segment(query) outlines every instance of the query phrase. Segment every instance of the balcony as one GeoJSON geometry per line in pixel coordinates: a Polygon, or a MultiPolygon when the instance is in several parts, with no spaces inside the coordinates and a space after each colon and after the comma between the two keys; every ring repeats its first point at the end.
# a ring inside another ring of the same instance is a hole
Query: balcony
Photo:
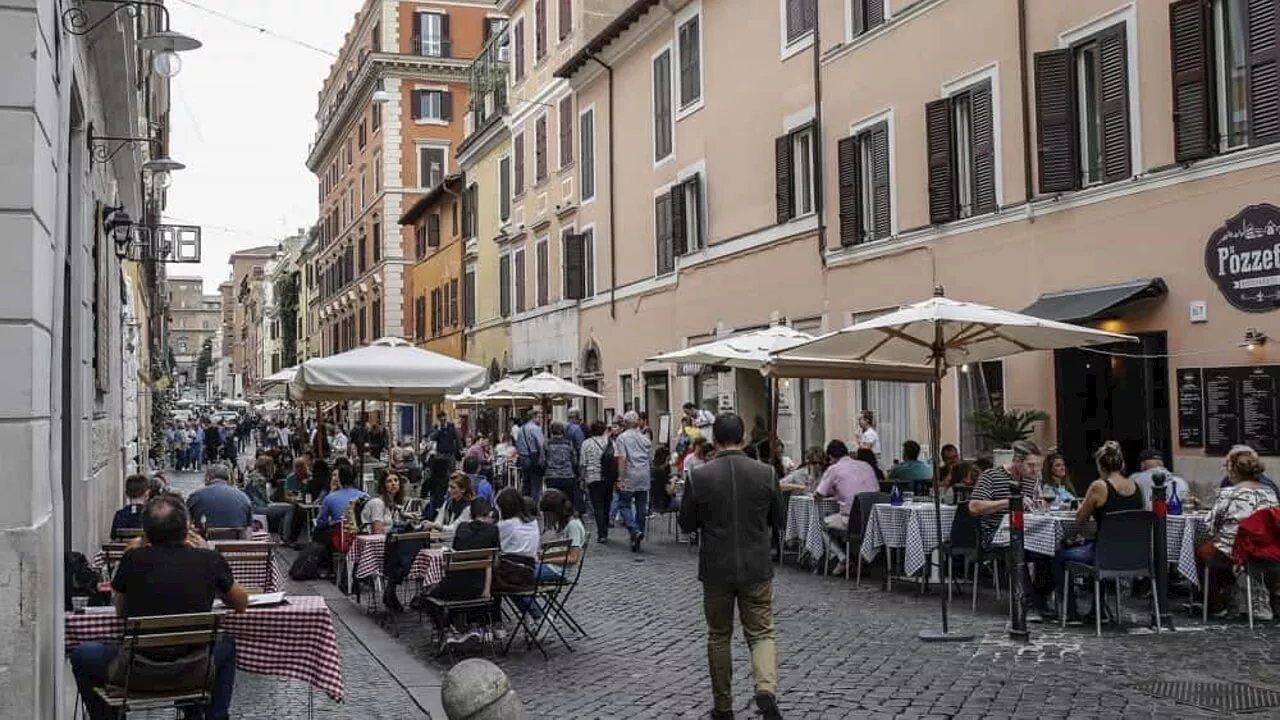
{"type": "Polygon", "coordinates": [[[468,110],[470,129],[473,132],[482,128],[488,120],[496,115],[504,115],[507,110],[507,81],[509,50],[508,30],[504,25],[491,34],[484,48],[468,69],[470,103],[468,110]]]}
{"type": "Polygon", "coordinates": [[[451,58],[451,39],[428,35],[427,36],[415,36],[411,38],[410,54],[422,57],[443,58],[451,58]]]}

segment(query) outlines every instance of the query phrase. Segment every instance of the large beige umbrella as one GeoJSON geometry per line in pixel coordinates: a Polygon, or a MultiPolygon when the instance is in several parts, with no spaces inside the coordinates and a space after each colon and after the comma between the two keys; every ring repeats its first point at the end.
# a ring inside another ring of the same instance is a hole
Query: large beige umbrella
{"type": "Polygon", "coordinates": [[[547,372],[542,372],[510,385],[503,389],[504,394],[515,396],[524,396],[538,399],[545,404],[553,402],[562,402],[574,397],[602,399],[602,395],[586,388],[547,372]]]}
{"type": "Polygon", "coordinates": [[[793,329],[783,324],[720,339],[682,349],[668,352],[649,358],[652,362],[683,363],[759,370],[770,361],[772,354],[814,340],[813,336],[793,329]]]}
{"type": "MultiPolygon", "coordinates": [[[[1048,320],[979,304],[949,299],[938,286],[932,298],[848,327],[778,353],[780,361],[800,359],[890,363],[933,369],[933,401],[931,411],[931,449],[935,454],[940,444],[941,381],[949,367],[995,359],[1030,351],[1112,344],[1119,342],[1137,342],[1137,338],[1048,320]]],[[[922,639],[962,639],[966,636],[949,632],[947,593],[942,592],[942,634],[927,632],[921,634],[922,639]]],[[[938,486],[941,464],[934,460],[934,498],[937,535],[945,551],[947,542],[942,533],[938,486]]]]}
{"type": "Polygon", "coordinates": [[[303,401],[338,400],[377,400],[419,403],[438,402],[447,394],[482,384],[486,369],[464,361],[418,348],[399,338],[385,337],[369,345],[332,356],[308,360],[299,366],[290,386],[294,398],[303,401]]]}

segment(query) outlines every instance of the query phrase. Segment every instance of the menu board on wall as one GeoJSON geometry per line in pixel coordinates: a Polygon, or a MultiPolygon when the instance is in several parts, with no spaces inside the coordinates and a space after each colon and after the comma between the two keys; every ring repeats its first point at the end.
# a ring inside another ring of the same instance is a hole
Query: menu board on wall
{"type": "Polygon", "coordinates": [[[1177,370],[1177,397],[1179,446],[1191,448],[1204,446],[1204,398],[1201,372],[1199,368],[1191,368],[1177,370]]]}
{"type": "Polygon", "coordinates": [[[1276,428],[1280,417],[1280,365],[1216,368],[1184,368],[1178,370],[1179,444],[1184,447],[1204,446],[1209,453],[1225,454],[1234,444],[1246,444],[1263,454],[1280,454],[1280,431],[1276,428]]]}

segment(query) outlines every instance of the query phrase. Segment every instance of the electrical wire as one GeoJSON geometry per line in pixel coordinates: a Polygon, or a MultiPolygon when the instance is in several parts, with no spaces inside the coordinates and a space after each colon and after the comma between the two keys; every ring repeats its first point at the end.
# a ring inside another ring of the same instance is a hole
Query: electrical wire
{"type": "Polygon", "coordinates": [[[1223,352],[1221,349],[1209,350],[1198,350],[1164,354],[1151,354],[1129,353],[1106,351],[1088,347],[1080,347],[1076,349],[1100,355],[1136,359],[1150,360],[1161,359],[1167,359],[1205,355],[1216,354],[1223,352]]]}
{"type": "Polygon", "coordinates": [[[192,0],[176,0],[178,2],[219,18],[231,23],[297,46],[320,53],[332,58],[337,58],[337,53],[331,51],[310,43],[243,20],[223,12],[206,7],[192,0]]]}

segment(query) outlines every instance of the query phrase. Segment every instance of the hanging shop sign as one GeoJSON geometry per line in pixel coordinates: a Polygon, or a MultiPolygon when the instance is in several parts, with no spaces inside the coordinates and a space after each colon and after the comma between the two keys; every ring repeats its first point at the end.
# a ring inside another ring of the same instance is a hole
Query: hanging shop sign
{"type": "Polygon", "coordinates": [[[1259,313],[1280,310],[1280,208],[1269,204],[1258,204],[1247,207],[1220,227],[1210,236],[1205,253],[1206,270],[1223,295],[1232,306],[1247,312],[1259,313]]]}

